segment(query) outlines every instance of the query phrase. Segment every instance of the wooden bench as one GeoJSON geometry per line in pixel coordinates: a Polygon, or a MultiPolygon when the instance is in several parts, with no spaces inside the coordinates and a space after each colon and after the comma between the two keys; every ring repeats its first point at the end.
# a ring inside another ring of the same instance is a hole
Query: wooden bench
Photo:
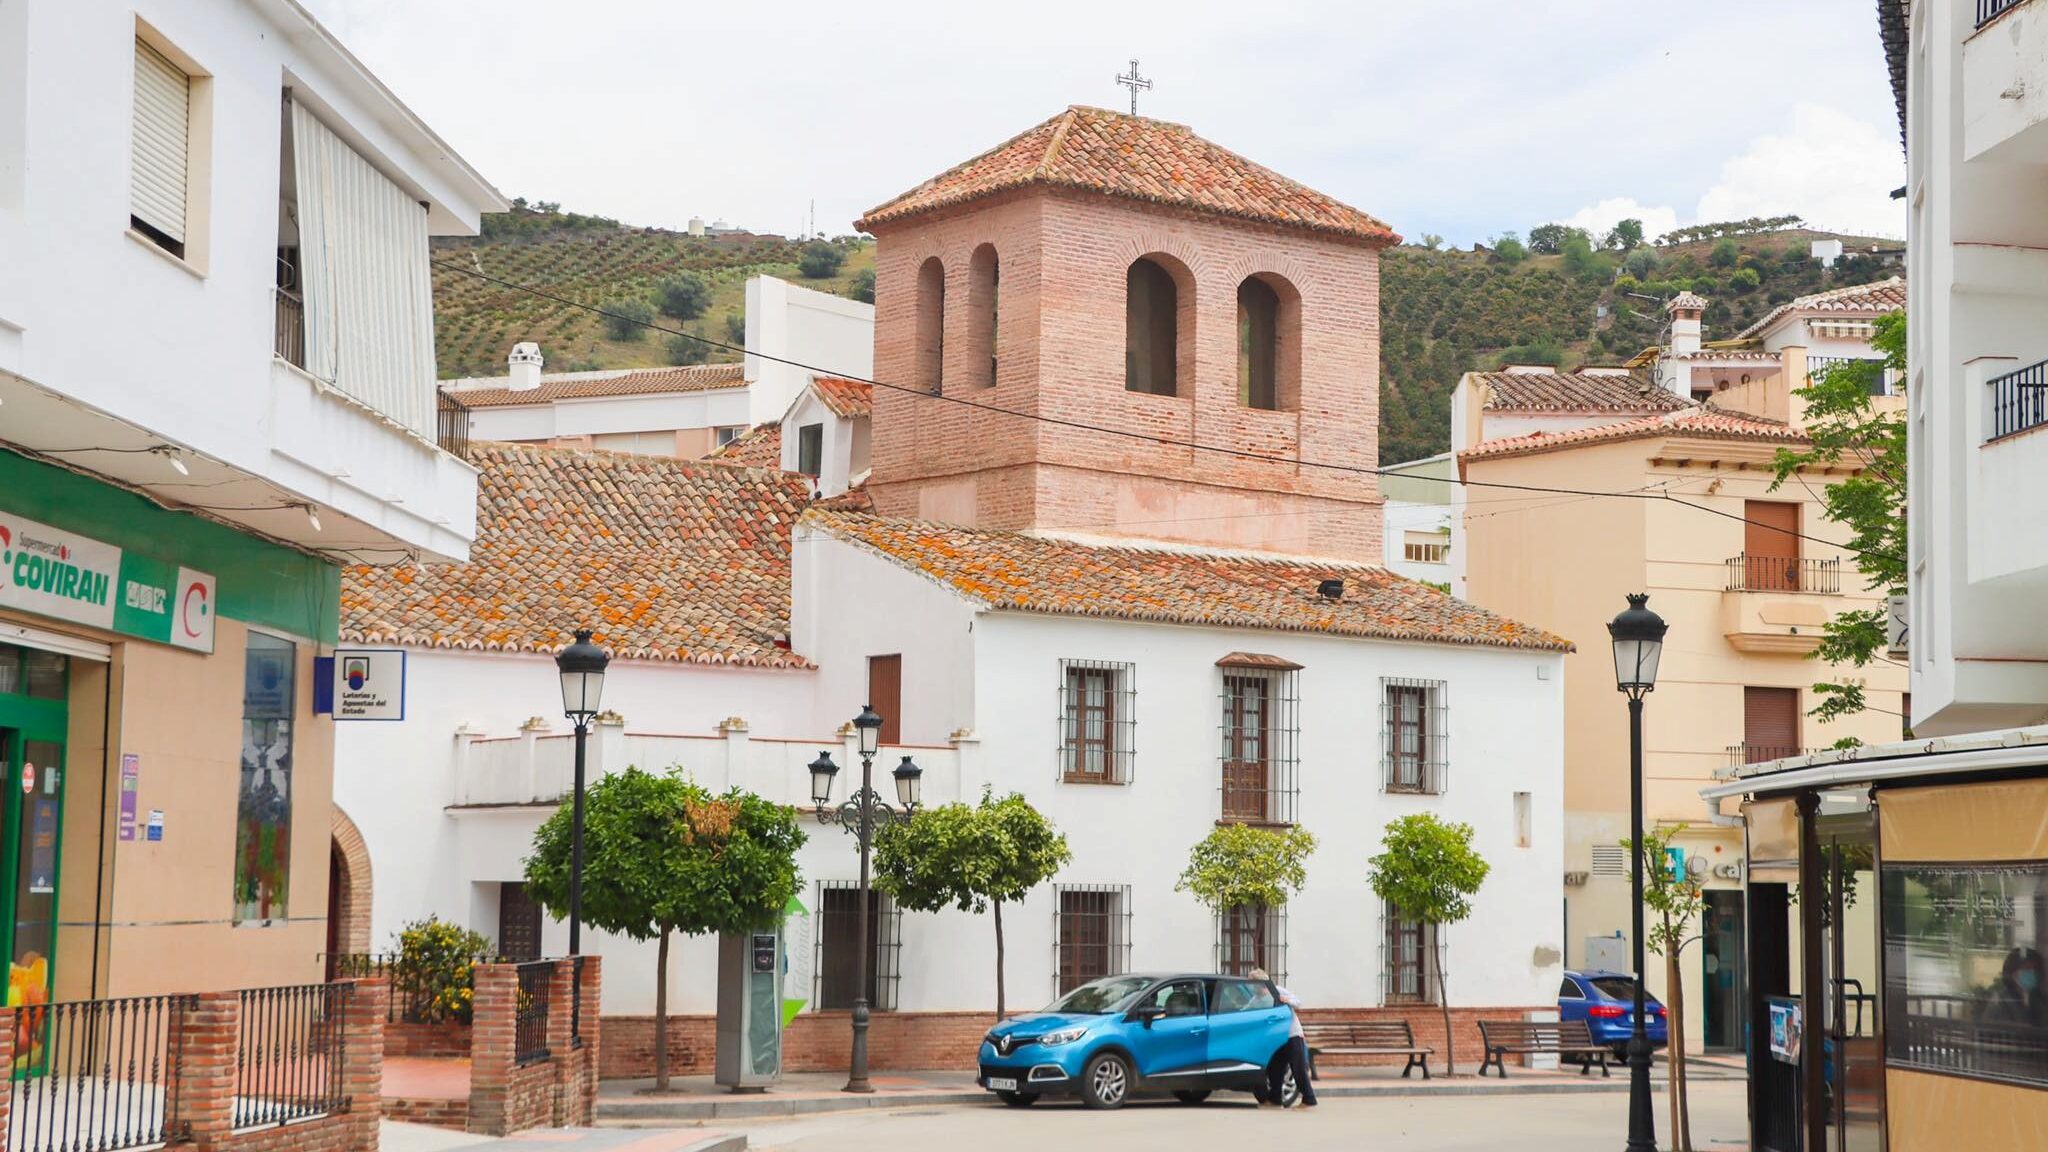
{"type": "Polygon", "coordinates": [[[1317,1055],[1399,1055],[1407,1058],[1401,1074],[1405,1079],[1413,1069],[1420,1067],[1425,1080],[1430,1078],[1428,1059],[1434,1049],[1415,1044],[1409,1023],[1405,1020],[1376,1021],[1304,1022],[1303,1029],[1308,1049],[1311,1079],[1320,1079],[1316,1066],[1317,1055]]]}
{"type": "Polygon", "coordinates": [[[1594,1042],[1585,1021],[1540,1022],[1480,1020],[1478,1024],[1486,1054],[1479,1071],[1482,1078],[1489,1066],[1495,1069],[1503,1080],[1507,1075],[1503,1058],[1507,1054],[1538,1054],[1580,1058],[1582,1076],[1597,1062],[1604,1077],[1609,1077],[1609,1049],[1594,1042]]]}

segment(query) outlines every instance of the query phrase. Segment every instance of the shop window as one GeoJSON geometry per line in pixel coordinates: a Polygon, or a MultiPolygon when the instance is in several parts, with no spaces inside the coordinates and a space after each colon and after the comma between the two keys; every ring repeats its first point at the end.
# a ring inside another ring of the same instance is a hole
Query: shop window
{"type": "Polygon", "coordinates": [[[238,808],[234,871],[234,923],[280,923],[286,919],[291,845],[293,714],[296,656],[294,643],[251,631],[247,638],[238,808]]]}
{"type": "Polygon", "coordinates": [[[1964,1077],[2048,1087],[2048,970],[2044,970],[2043,951],[2048,949],[2048,861],[1991,865],[1885,865],[1881,870],[1883,947],[1885,958],[1884,1048],[1886,1065],[1964,1077]]]}

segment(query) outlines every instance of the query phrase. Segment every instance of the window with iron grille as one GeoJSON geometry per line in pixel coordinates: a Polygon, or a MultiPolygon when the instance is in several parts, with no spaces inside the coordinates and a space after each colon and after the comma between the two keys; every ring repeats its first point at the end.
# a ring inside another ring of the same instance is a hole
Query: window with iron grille
{"type": "Polygon", "coordinates": [[[1263,968],[1275,982],[1284,983],[1286,975],[1286,910],[1284,906],[1274,907],[1239,905],[1226,910],[1216,917],[1216,962],[1218,972],[1233,975],[1247,975],[1255,968],[1263,968]]]}
{"type": "Polygon", "coordinates": [[[1383,678],[1383,790],[1431,794],[1445,792],[1447,785],[1447,684],[1443,681],[1394,678],[1383,678]]]}
{"type": "Polygon", "coordinates": [[[1059,765],[1060,779],[1077,783],[1124,784],[1131,780],[1135,724],[1135,666],[1127,663],[1062,659],[1060,677],[1060,710],[1059,765]]]}
{"type": "MultiPolygon", "coordinates": [[[[851,1009],[858,994],[860,888],[856,881],[820,881],[814,970],[816,983],[815,1004],[820,1010],[851,1009]]],[[[878,1012],[896,1009],[901,937],[901,912],[887,895],[871,888],[869,893],[867,995],[870,1007],[878,1012]]]]}
{"type": "Polygon", "coordinates": [[[1222,679],[1220,728],[1221,816],[1226,821],[1272,824],[1293,824],[1297,812],[1298,668],[1268,657],[1270,665],[1221,664],[1222,679]]]}
{"type": "Polygon", "coordinates": [[[1056,994],[1061,995],[1092,980],[1130,971],[1130,886],[1124,885],[1075,884],[1056,886],[1054,938],[1056,994]]]}
{"type": "Polygon", "coordinates": [[[1387,1004],[1434,1002],[1434,990],[1436,929],[1434,925],[1403,918],[1397,908],[1389,905],[1383,909],[1382,954],[1383,1002],[1387,1004]]]}

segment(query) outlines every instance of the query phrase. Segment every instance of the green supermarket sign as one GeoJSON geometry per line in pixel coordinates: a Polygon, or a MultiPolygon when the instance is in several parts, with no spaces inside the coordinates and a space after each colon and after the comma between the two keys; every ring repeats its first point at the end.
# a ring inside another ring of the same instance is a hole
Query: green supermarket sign
{"type": "Polygon", "coordinates": [[[214,576],[149,557],[0,510],[0,606],[206,653],[213,652],[216,593],[214,576]]]}

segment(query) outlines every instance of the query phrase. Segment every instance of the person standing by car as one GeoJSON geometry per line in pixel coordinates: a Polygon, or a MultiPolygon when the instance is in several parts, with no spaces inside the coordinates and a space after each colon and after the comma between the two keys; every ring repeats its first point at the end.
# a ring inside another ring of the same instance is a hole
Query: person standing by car
{"type": "Polygon", "coordinates": [[[1292,1072],[1303,1107],[1315,1107],[1317,1103],[1310,1076],[1305,1035],[1300,1016],[1301,1002],[1288,989],[1273,982],[1264,968],[1254,968],[1249,974],[1251,979],[1268,983],[1273,989],[1275,996],[1290,1009],[1289,1034],[1284,1061],[1276,1060],[1269,1068],[1269,1090],[1267,1099],[1277,1107],[1285,1107],[1283,1085],[1287,1072],[1292,1072]]]}

